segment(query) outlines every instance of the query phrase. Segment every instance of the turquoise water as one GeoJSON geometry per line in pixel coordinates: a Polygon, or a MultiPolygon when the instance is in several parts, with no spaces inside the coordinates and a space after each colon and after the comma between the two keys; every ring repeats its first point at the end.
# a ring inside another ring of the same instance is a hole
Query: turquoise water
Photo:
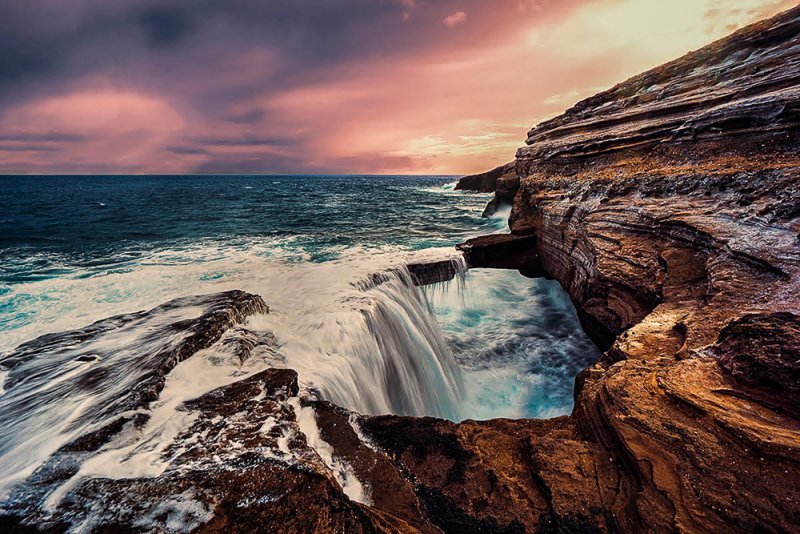
{"type": "MultiPolygon", "coordinates": [[[[336,369],[320,372],[320,362],[336,353],[346,365],[348,354],[370,357],[346,305],[361,298],[352,294],[352,284],[392,265],[433,254],[452,254],[452,246],[470,237],[507,230],[506,213],[487,220],[480,216],[489,196],[453,191],[454,178],[445,176],[168,176],[160,177],[2,177],[0,186],[0,353],[44,333],[76,328],[110,315],[152,307],[177,296],[237,288],[261,294],[272,309],[268,325],[283,343],[286,363],[298,369],[308,385],[355,409],[371,413],[387,409],[357,391],[372,387],[369,383],[332,384],[336,369]]],[[[580,330],[570,304],[556,283],[523,278],[515,272],[478,270],[468,273],[464,280],[424,290],[440,330],[434,333],[424,324],[409,325],[411,345],[392,348],[408,360],[430,348],[440,359],[439,336],[461,369],[464,391],[457,410],[415,404],[407,413],[442,415],[450,418],[547,417],[570,412],[574,375],[598,356],[580,330]]],[[[386,291],[374,300],[390,308],[396,298],[409,313],[396,314],[392,321],[425,323],[406,293],[386,291]]]]}

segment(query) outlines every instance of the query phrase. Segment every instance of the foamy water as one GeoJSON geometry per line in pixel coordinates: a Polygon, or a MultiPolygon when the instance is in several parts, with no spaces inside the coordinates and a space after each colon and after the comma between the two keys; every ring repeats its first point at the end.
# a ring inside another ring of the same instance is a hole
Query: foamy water
{"type": "MultiPolygon", "coordinates": [[[[109,316],[152,308],[173,298],[238,289],[262,296],[271,312],[251,317],[245,326],[253,332],[274,333],[278,347],[258,352],[243,364],[216,346],[201,352],[173,369],[158,400],[149,405],[150,418],[141,432],[120,436],[106,451],[81,466],[79,474],[49,498],[52,506],[82,477],[158,476],[170,462],[163,452],[175,436],[192,423],[192,414],[176,409],[184,402],[271,366],[296,369],[304,392],[365,414],[431,415],[452,419],[506,417],[549,417],[570,412],[575,374],[597,357],[597,351],[581,332],[569,300],[554,282],[527,279],[512,271],[471,271],[451,282],[420,289],[413,286],[403,266],[412,261],[451,259],[463,270],[463,261],[452,245],[470,236],[506,230],[507,211],[487,220],[479,217],[488,196],[452,192],[452,181],[400,179],[388,185],[361,179],[355,188],[339,179],[289,183],[291,191],[283,191],[285,181],[245,179],[202,182],[201,194],[180,197],[194,207],[184,221],[182,207],[169,211],[176,199],[158,197],[150,207],[148,191],[126,181],[119,186],[152,218],[163,217],[165,226],[149,224],[136,213],[90,219],[95,240],[83,241],[85,229],[56,230],[55,246],[44,239],[52,212],[41,215],[40,229],[22,232],[17,244],[0,250],[4,263],[0,270],[0,354],[43,334],[79,328],[109,316]],[[307,195],[303,202],[294,202],[297,194],[307,195]],[[206,213],[214,225],[202,224],[206,213]],[[372,283],[379,272],[383,283],[372,283]],[[138,231],[148,238],[131,238],[138,231]],[[138,220],[135,233],[128,225],[138,220]]],[[[0,498],[62,445],[114,417],[113,403],[138,377],[128,368],[148,343],[169,343],[170,339],[149,339],[146,334],[158,324],[198,315],[202,310],[188,308],[130,325],[95,340],[92,347],[76,345],[59,360],[39,362],[42,378],[4,390],[6,371],[0,369],[0,498]],[[68,390],[63,386],[82,373],[91,373],[97,363],[74,358],[88,351],[115,356],[103,363],[117,379],[95,390],[68,390]]],[[[368,492],[331,458],[329,465],[354,499],[367,501],[368,492]]],[[[110,210],[125,197],[91,199],[91,211],[101,201],[110,210]]],[[[115,183],[80,193],[94,197],[115,183]]],[[[180,196],[183,186],[166,182],[180,196]]],[[[318,440],[316,448],[324,454],[325,444],[318,440]]],[[[314,433],[306,416],[306,430],[314,433]]]]}

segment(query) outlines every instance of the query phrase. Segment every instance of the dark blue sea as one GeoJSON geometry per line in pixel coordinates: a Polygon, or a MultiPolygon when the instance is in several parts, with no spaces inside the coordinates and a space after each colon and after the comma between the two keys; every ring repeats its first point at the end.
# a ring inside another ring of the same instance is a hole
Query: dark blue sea
{"type": "Polygon", "coordinates": [[[397,411],[376,393],[370,361],[404,358],[410,367],[440,366],[442,358],[456,361],[460,391],[431,405],[414,388],[439,388],[448,376],[420,384],[399,384],[421,400],[404,411],[452,418],[546,417],[568,413],[572,406],[574,375],[598,356],[596,350],[581,332],[569,301],[556,283],[524,278],[516,272],[473,270],[453,282],[423,289],[380,289],[380,294],[356,292],[357,282],[393,266],[421,258],[454,256],[453,246],[475,235],[507,231],[507,212],[485,220],[480,215],[490,195],[454,191],[455,177],[443,176],[29,176],[0,178],[0,354],[42,334],[78,328],[110,315],[147,309],[174,297],[237,288],[260,294],[272,309],[260,326],[275,333],[282,345],[281,362],[298,370],[303,384],[354,410],[366,412],[397,411]],[[424,318],[408,291],[417,292],[432,316],[424,318]],[[389,326],[375,323],[375,306],[391,315],[389,326]],[[387,353],[385,336],[397,337],[400,330],[404,341],[387,353]],[[423,353],[431,362],[417,362],[423,353]]]}

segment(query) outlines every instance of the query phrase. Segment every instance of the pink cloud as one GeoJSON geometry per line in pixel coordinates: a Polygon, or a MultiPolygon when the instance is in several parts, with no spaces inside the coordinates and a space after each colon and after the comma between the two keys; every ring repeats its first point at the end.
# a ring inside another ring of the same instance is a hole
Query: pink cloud
{"type": "Polygon", "coordinates": [[[467,19],[467,13],[463,11],[458,11],[446,17],[442,21],[445,26],[449,27],[453,27],[460,24],[465,22],[467,19]]]}
{"type": "MultiPolygon", "coordinates": [[[[144,172],[147,165],[152,165],[153,170],[172,166],[162,149],[185,127],[185,120],[163,99],[148,94],[110,88],[79,89],[62,95],[32,101],[7,113],[0,123],[0,135],[12,139],[34,139],[39,141],[28,148],[40,154],[60,155],[60,165],[66,168],[90,167],[100,162],[108,168],[144,172]]],[[[37,165],[36,161],[15,161],[10,157],[4,157],[3,165],[29,171],[37,165]]],[[[25,156],[27,152],[20,152],[18,156],[25,156]]]]}
{"type": "Polygon", "coordinates": [[[718,0],[673,0],[681,9],[629,0],[590,2],[583,0],[508,0],[506,4],[462,0],[463,12],[439,3],[396,0],[383,4],[393,9],[380,29],[369,26],[341,51],[317,59],[304,39],[291,40],[293,56],[281,52],[276,43],[261,47],[248,40],[231,52],[221,39],[192,42],[192,47],[214,44],[190,57],[171,47],[161,57],[177,61],[114,67],[107,74],[83,78],[81,84],[52,82],[50,91],[23,96],[0,112],[0,172],[246,172],[467,173],[481,171],[511,160],[531,126],[563,111],[576,101],[721,36],[727,23],[741,25],[778,11],[787,0],[741,0],[750,10],[720,9],[718,0]],[[443,24],[463,24],[469,11],[470,31],[435,31],[443,24]],[[412,22],[398,25],[399,17],[413,7],[412,22]],[[363,47],[364,38],[385,48],[363,47]],[[131,72],[155,72],[136,79],[131,72]]]}

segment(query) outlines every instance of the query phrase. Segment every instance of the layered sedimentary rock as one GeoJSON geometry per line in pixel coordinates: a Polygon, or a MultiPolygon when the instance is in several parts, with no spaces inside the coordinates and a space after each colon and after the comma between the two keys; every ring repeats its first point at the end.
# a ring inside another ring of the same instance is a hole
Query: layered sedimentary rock
{"type": "Polygon", "coordinates": [[[489,217],[493,215],[499,210],[510,207],[519,184],[516,168],[516,161],[498,167],[484,173],[462,177],[458,182],[455,189],[460,190],[486,193],[490,192],[494,193],[494,197],[489,203],[483,213],[483,217],[489,217]]]}
{"type": "MultiPolygon", "coordinates": [[[[520,182],[510,220],[512,235],[529,237],[541,269],[568,290],[587,332],[606,352],[601,361],[580,375],[576,389],[576,406],[571,421],[583,446],[609,457],[605,469],[571,472],[570,484],[595,485],[607,523],[597,528],[626,531],[751,531],[790,532],[800,529],[800,413],[797,409],[800,288],[800,136],[797,99],[800,89],[800,7],[582,101],[563,115],[534,127],[516,159],[520,182]]],[[[500,248],[482,250],[482,257],[506,257],[500,248]]],[[[536,430],[539,439],[549,440],[548,431],[536,430]]],[[[557,443],[552,453],[566,455],[557,443]]],[[[559,484],[546,485],[555,495],[559,484]]]]}

